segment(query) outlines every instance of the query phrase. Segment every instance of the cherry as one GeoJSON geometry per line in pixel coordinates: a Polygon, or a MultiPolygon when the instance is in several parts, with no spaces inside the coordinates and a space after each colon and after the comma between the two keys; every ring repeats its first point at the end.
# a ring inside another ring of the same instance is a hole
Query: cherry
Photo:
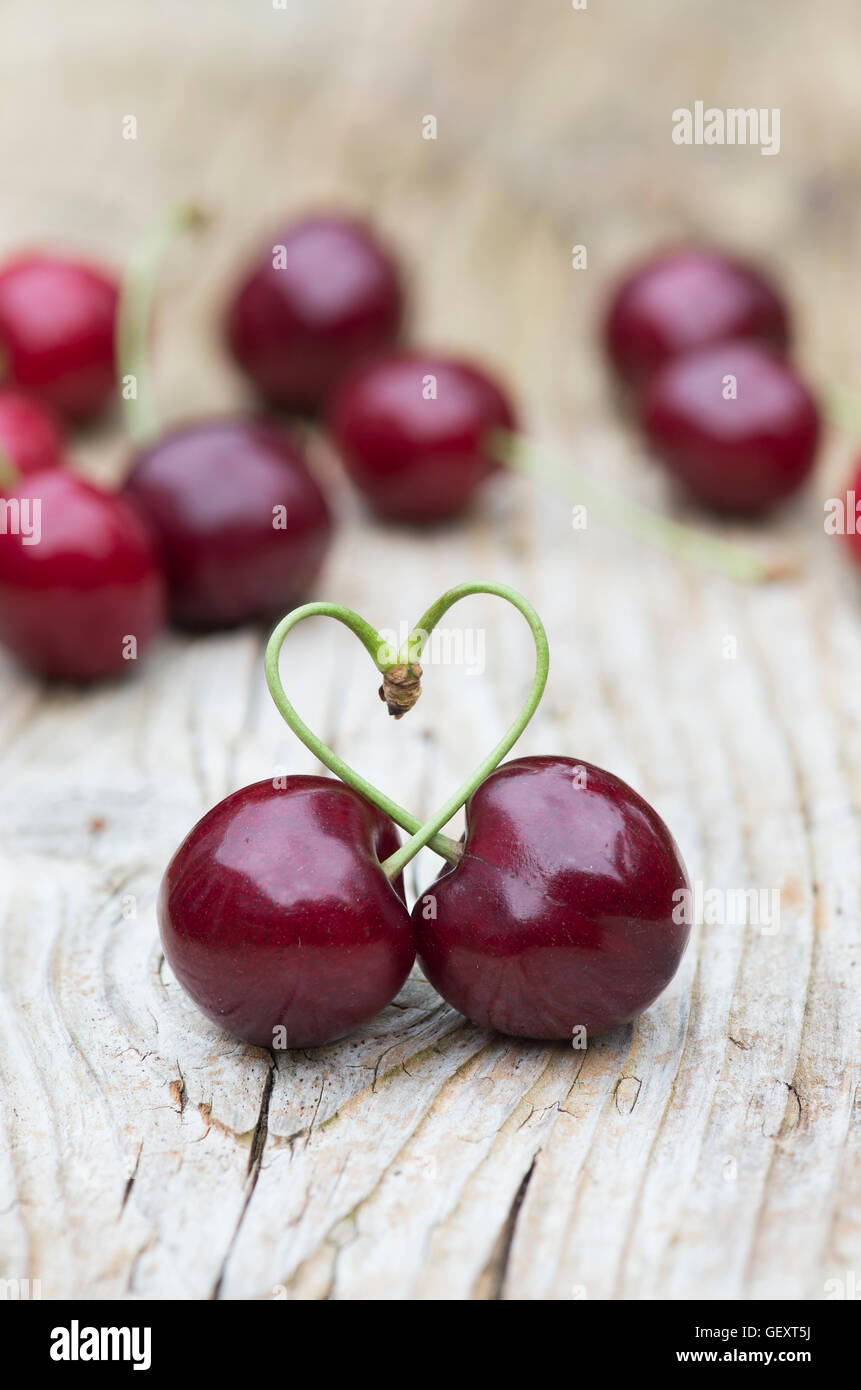
{"type": "MultiPolygon", "coordinates": [[[[49,407],[18,391],[0,389],[0,456],[15,478],[60,465],[62,461],[64,435],[59,421],[49,407]]],[[[6,480],[0,475],[0,487],[6,480]]]]}
{"type": "Polygon", "coordinates": [[[761,341],[782,352],[788,347],[789,331],[787,310],[772,284],[757,270],[740,261],[709,249],[690,248],[666,252],[640,266],[622,282],[611,303],[606,324],[606,346],[616,370],[627,383],[639,387],[645,384],[663,364],[688,350],[730,338],[749,338],[761,341]]]}
{"type": "Polygon", "coordinates": [[[80,421],[97,414],[109,400],[115,388],[114,336],[119,287],[105,273],[76,261],[47,255],[22,256],[0,267],[0,374],[6,382],[32,393],[70,420],[80,421]]]}
{"type": "Polygon", "coordinates": [[[475,1023],[509,1034],[542,1039],[571,1038],[574,1029],[582,1026],[590,1037],[627,1023],[650,1006],[675,974],[689,935],[685,909],[686,872],[670,832],[649,804],[618,778],[598,768],[563,757],[524,757],[504,764],[483,781],[467,802],[467,829],[461,863],[443,871],[430,892],[417,900],[412,916],[420,963],[429,981],[451,1005],[475,1023]]]}
{"type": "Polygon", "coordinates": [[[180,983],[205,1015],[245,1041],[263,1047],[314,1047],[336,1040],[362,1024],[390,1002],[402,987],[414,961],[414,946],[400,878],[389,882],[380,862],[398,848],[398,834],[389,819],[350,788],[334,780],[310,776],[290,776],[278,786],[267,780],[232,793],[199,821],[176,852],[164,875],[159,897],[159,921],[165,954],[180,983]]]}
{"type": "Polygon", "coordinates": [[[318,572],[330,541],[331,519],[325,499],[299,452],[280,429],[254,419],[228,419],[188,424],[172,431],[137,454],[123,492],[145,512],[157,541],[168,580],[171,612],[175,622],[193,629],[216,629],[263,617],[296,601],[318,572]]]}
{"type": "MultiPolygon", "coordinates": [[[[839,532],[843,534],[852,560],[857,566],[861,567],[861,457],[856,462],[843,502],[839,528],[839,532]]],[[[832,529],[826,522],[826,532],[833,533],[832,529]]]]}
{"type": "Polygon", "coordinates": [[[736,341],[708,346],[672,360],[655,376],[641,403],[641,422],[652,448],[698,499],[718,511],[753,514],[785,498],[798,489],[811,471],[821,430],[817,404],[792,367],[767,348],[748,341],[736,341]]]}
{"type": "Polygon", "coordinates": [[[162,626],[164,614],[164,580],[142,519],[118,496],[107,493],[66,469],[49,469],[21,480],[5,498],[5,528],[0,535],[0,641],[33,670],[48,677],[84,681],[114,674],[143,651],[162,626]]]}
{"type": "Polygon", "coordinates": [[[416,523],[437,522],[462,512],[486,478],[499,466],[488,450],[488,438],[494,432],[514,429],[514,411],[500,388],[476,366],[451,358],[404,352],[386,356],[357,369],[335,394],[330,413],[330,428],[350,477],[382,517],[416,523]]]}
{"type": "Polygon", "coordinates": [[[252,267],[228,309],[227,336],[235,357],[266,399],[284,408],[303,410],[317,410],[342,376],[361,360],[393,343],[400,325],[403,305],[398,273],[389,254],[362,223],[346,217],[320,216],[305,218],[279,234],[252,267]]]}

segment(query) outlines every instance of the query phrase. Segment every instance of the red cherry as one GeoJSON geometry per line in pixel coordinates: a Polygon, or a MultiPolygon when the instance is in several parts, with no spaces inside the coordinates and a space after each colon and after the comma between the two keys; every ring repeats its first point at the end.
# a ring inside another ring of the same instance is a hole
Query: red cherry
{"type": "Polygon", "coordinates": [[[351,478],[380,516],[410,522],[434,522],[455,516],[465,509],[484,480],[499,466],[487,451],[487,437],[495,430],[513,430],[515,422],[513,409],[500,388],[478,368],[456,359],[416,353],[397,353],[360,367],[335,395],[330,412],[330,429],[351,478]]]}
{"type": "Polygon", "coordinates": [[[709,346],[673,360],[656,375],[641,404],[641,422],[653,450],[702,502],[719,511],[753,514],[789,496],[800,487],[812,469],[821,427],[816,402],[791,366],[765,347],[742,340],[709,346]],[[735,378],[737,397],[726,396],[733,389],[730,378],[735,378]]]}
{"type": "Polygon", "coordinates": [[[390,820],[343,783],[319,777],[292,776],[278,790],[267,780],[232,793],[199,821],[176,852],[164,875],[159,898],[159,919],[164,952],[176,976],[203,1013],[241,1039],[259,1046],[312,1047],[335,1041],[365,1022],[391,1001],[403,985],[414,960],[414,945],[401,882],[389,883],[379,864],[398,848],[399,838],[390,820]]]}
{"type": "Polygon", "coordinates": [[[845,497],[842,531],[851,557],[855,564],[861,567],[861,458],[856,463],[845,497]]]}
{"type": "Polygon", "coordinates": [[[118,295],[117,284],[104,273],[78,262],[57,257],[31,255],[17,259],[0,268],[0,373],[4,380],[37,396],[66,417],[77,422],[100,412],[113,394],[115,385],[114,332],[118,295]]]}
{"type": "Polygon", "coordinates": [[[683,249],[662,254],[638,268],[623,281],[611,303],[605,330],[609,354],[620,376],[631,385],[643,386],[666,361],[694,348],[731,338],[753,338],[783,352],[789,344],[788,312],[774,287],[759,271],[738,260],[708,249],[683,249]]]}
{"type": "Polygon", "coordinates": [[[389,254],[362,223],[343,217],[310,217],[277,234],[250,271],[228,310],[227,334],[234,356],[264,396],[284,408],[303,410],[317,409],[343,375],[360,361],[394,342],[402,317],[402,294],[397,271],[389,254]]]}
{"type": "Polygon", "coordinates": [[[17,475],[22,476],[61,465],[64,443],[64,435],[59,421],[49,408],[21,392],[0,389],[0,454],[10,464],[17,475]]]}
{"type": "Polygon", "coordinates": [[[143,522],[123,500],[98,488],[65,469],[49,469],[21,481],[6,498],[5,531],[0,534],[0,641],[27,665],[44,676],[81,681],[113,675],[130,664],[130,655],[140,655],[163,624],[164,613],[164,580],[143,522]]]}
{"type": "Polygon", "coordinates": [[[189,424],[173,431],[137,455],[123,491],[144,511],[156,536],[168,580],[172,616],[179,624],[196,629],[222,628],[287,610],[300,599],[320,568],[329,543],[332,522],[325,499],[297,449],[281,430],[255,420],[229,419],[189,424]]]}
{"type": "Polygon", "coordinates": [[[631,1021],[654,1001],[675,974],[689,935],[685,909],[686,871],[668,829],[650,805],[617,777],[590,765],[559,757],[524,757],[503,765],[483,782],[468,801],[464,857],[456,867],[444,871],[429,893],[418,898],[412,915],[419,959],[427,978],[451,1005],[477,1024],[513,1035],[543,1039],[570,1038],[578,1026],[593,1036],[631,1021]]]}

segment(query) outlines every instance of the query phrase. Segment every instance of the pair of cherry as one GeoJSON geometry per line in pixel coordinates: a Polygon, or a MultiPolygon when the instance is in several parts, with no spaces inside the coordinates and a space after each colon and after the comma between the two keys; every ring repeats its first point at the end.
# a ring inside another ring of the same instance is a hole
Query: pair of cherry
{"type": "Polygon", "coordinates": [[[573,1040],[575,1044],[632,1020],[653,1002],[676,971],[689,934],[688,878],[670,831],[652,808],[617,776],[563,756],[517,758],[498,767],[524,729],[543,694],[549,661],[545,629],[527,601],[504,585],[465,584],[447,592],[423,616],[399,653],[388,649],[364,618],[335,604],[313,603],[297,609],[278,624],[267,649],[266,670],[274,701],[291,728],[339,780],[298,775],[254,784],[227,797],[195,826],[174,855],[162,881],[158,910],[164,952],[180,982],[204,1014],[243,1040],[264,1047],[311,1047],[334,1041],[368,1020],[396,996],[417,955],[426,976],[447,1001],[477,1024],[516,1036],[573,1040]],[[536,646],[536,670],[530,695],[508,732],[469,778],[425,825],[354,772],[301,721],[282,688],[278,667],[282,642],[296,623],[314,615],[336,618],[360,639],[381,675],[389,709],[403,714],[405,684],[414,704],[423,645],[444,613],[462,597],[493,593],[513,603],[530,625],[536,646]],[[408,913],[401,870],[427,844],[446,861],[446,867],[408,913]],[[440,833],[457,809],[466,804],[466,837],[458,844],[440,833]],[[396,824],[410,834],[401,846],[396,824]]]}
{"type": "Polygon", "coordinates": [[[755,515],[798,490],[812,469],[820,433],[819,411],[811,393],[786,358],[790,337],[787,307],[772,283],[756,269],[712,250],[688,249],[658,256],[633,272],[619,288],[609,308],[606,326],[607,351],[620,377],[633,394],[638,420],[653,450],[699,500],[719,512],[755,515]]]}
{"type": "MultiPolygon", "coordinates": [[[[40,515],[38,543],[29,527],[8,525],[0,539],[0,640],[35,670],[50,676],[85,680],[114,673],[143,650],[163,624],[166,606],[175,622],[202,631],[253,620],[294,602],[314,579],[328,546],[332,524],[327,502],[295,444],[273,423],[253,416],[190,422],[140,447],[120,494],[111,494],[58,467],[62,453],[59,434],[44,411],[57,407],[73,420],[91,418],[114,390],[114,338],[124,367],[140,386],[154,270],[165,241],[165,228],[157,228],[131,269],[116,336],[117,291],[107,278],[77,263],[30,259],[12,264],[0,278],[0,343],[10,380],[36,394],[36,402],[7,401],[7,418],[17,412],[15,429],[4,428],[0,401],[0,446],[19,478],[5,481],[11,505],[40,515]]],[[[227,310],[227,333],[235,355],[269,403],[293,410],[320,410],[330,400],[333,433],[355,481],[380,513],[414,521],[438,520],[462,509],[494,465],[483,448],[490,431],[513,423],[504,395],[481,372],[465,363],[390,351],[404,312],[400,277],[388,253],[362,224],[343,218],[309,218],[289,229],[252,269],[227,310]]],[[[133,423],[142,417],[133,400],[129,413],[133,423]]]]}
{"type": "Polygon", "coordinates": [[[66,449],[66,427],[90,422],[109,404],[115,389],[114,343],[119,287],[106,273],[80,262],[55,256],[30,255],[16,258],[0,268],[0,490],[5,494],[0,549],[0,640],[31,667],[45,674],[81,678],[100,676],[120,667],[132,641],[143,647],[163,624],[164,584],[152,542],[141,519],[124,502],[61,467],[66,449]]]}

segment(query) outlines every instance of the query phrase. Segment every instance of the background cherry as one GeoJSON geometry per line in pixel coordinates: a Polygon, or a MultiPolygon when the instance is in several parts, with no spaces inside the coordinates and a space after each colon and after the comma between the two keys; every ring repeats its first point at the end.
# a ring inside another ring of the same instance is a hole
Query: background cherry
{"type": "Polygon", "coordinates": [[[726,339],[753,338],[783,352],[788,347],[789,333],[787,309],[775,288],[761,272],[736,259],[707,248],[688,248],[663,253],[634,270],[620,285],[610,305],[606,325],[607,350],[618,373],[629,385],[642,386],[669,360],[692,349],[726,339]]]}
{"type": "Polygon", "coordinates": [[[193,629],[215,629],[263,617],[292,606],[319,572],[331,535],[331,515],[322,493],[300,454],[281,429],[252,419],[228,419],[190,424],[171,431],[137,454],[123,491],[146,514],[157,542],[168,581],[171,614],[176,622],[193,629]],[[285,508],[283,528],[276,526],[275,508],[285,508]]]}
{"type": "Polygon", "coordinates": [[[258,782],[227,797],[197,823],[175,854],[164,875],[159,898],[159,919],[165,955],[178,979],[204,1014],[246,1042],[272,1048],[275,1028],[285,1028],[287,1047],[312,1047],[334,1041],[353,1030],[389,1003],[402,987],[414,960],[414,945],[400,879],[390,884],[379,864],[398,847],[398,834],[389,819],[341,782],[318,777],[293,776],[276,790],[271,781],[258,782]]]}
{"type": "Polygon", "coordinates": [[[641,403],[641,423],[653,450],[698,499],[718,511],[752,514],[786,498],[800,487],[812,469],[820,432],[819,414],[814,399],[793,368],[768,349],[752,342],[738,341],[709,346],[674,359],[655,376],[641,403]],[[737,399],[724,398],[724,381],[730,375],[737,380],[737,399]]]}
{"type": "Polygon", "coordinates": [[[350,477],[380,516],[415,523],[433,522],[456,516],[467,507],[482,482],[499,466],[487,449],[488,437],[496,430],[510,431],[515,427],[514,411],[502,390],[476,366],[448,357],[404,352],[385,356],[356,370],[334,396],[329,416],[330,429],[350,477]]]}
{"type": "Polygon", "coordinates": [[[20,257],[0,267],[0,378],[37,396],[70,420],[82,421],[98,413],[109,401],[115,389],[114,342],[118,289],[115,281],[101,271],[77,261],[55,256],[33,255],[20,257]]]}
{"type": "Polygon", "coordinates": [[[338,381],[361,360],[394,342],[404,310],[398,273],[390,255],[365,224],[345,216],[309,217],[276,234],[254,265],[228,308],[227,335],[236,359],[266,399],[284,408],[312,411],[320,406],[338,381]],[[273,247],[283,247],[283,264],[273,264],[273,247]]]}
{"type": "Polygon", "coordinates": [[[74,680],[88,680],[111,675],[136,664],[124,654],[127,638],[135,638],[139,656],[162,626],[164,615],[164,580],[144,523],[121,498],[105,492],[65,469],[50,469],[21,480],[7,496],[10,504],[27,500],[41,503],[41,536],[36,544],[27,544],[23,535],[9,529],[0,536],[0,641],[30,668],[45,676],[74,680]]]}
{"type": "Polygon", "coordinates": [[[0,388],[0,455],[15,476],[6,483],[0,471],[0,488],[13,485],[17,478],[62,464],[64,433],[58,419],[50,408],[22,392],[0,388]]]}
{"type": "Polygon", "coordinates": [[[845,502],[845,538],[851,558],[857,566],[861,569],[861,513],[858,508],[861,503],[861,457],[856,462],[848,487],[845,502]]]}
{"type": "Polygon", "coordinates": [[[675,973],[689,936],[689,926],[673,922],[674,895],[689,885],[674,839],[655,811],[620,779],[591,765],[560,757],[525,757],[503,764],[481,784],[468,801],[465,847],[460,865],[445,871],[429,890],[436,903],[435,915],[426,915],[427,894],[419,897],[412,914],[420,963],[429,981],[452,1006],[479,1025],[517,1036],[571,1039],[574,1027],[583,1026],[590,1037],[631,1021],[655,1000],[675,973]]]}

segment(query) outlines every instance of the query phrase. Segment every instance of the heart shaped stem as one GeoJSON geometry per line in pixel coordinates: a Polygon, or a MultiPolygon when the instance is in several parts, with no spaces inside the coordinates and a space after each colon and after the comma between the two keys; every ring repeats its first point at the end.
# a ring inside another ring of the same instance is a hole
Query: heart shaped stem
{"type": "Polygon", "coordinates": [[[452,588],[435,601],[412,630],[400,652],[395,652],[371,625],[352,610],[336,604],[322,602],[306,604],[290,613],[276,626],[267,646],[265,665],[267,681],[274,703],[290,728],[326,767],[411,834],[409,839],[381,865],[389,880],[395,879],[421,848],[428,846],[453,865],[459,861],[462,851],[459,844],[439,832],[511,749],[534,714],[546,684],[549,661],[548,639],[538,614],[525,598],[508,586],[499,584],[467,583],[452,588]],[[536,666],[531,690],[520,712],[501,740],[429,821],[424,823],[386,796],[343,761],[300,718],[283,689],[279,671],[280,650],[287,635],[300,621],[313,616],[326,616],[338,620],[357,636],[371,657],[378,672],[384,676],[396,666],[416,665],[433,630],[444,614],[460,599],[481,593],[501,597],[518,609],[529,624],[536,647],[536,666]]]}
{"type": "Polygon", "coordinates": [[[466,583],[450,589],[430,607],[410,634],[399,655],[399,662],[404,663],[418,660],[431,633],[444,614],[463,597],[479,594],[490,594],[504,599],[515,607],[525,618],[531,629],[536,648],[536,665],[531,690],[518,716],[497,744],[467,779],[426,823],[417,830],[382,866],[389,878],[394,878],[425,845],[433,846],[434,838],[511,749],[530,721],[543,695],[549,669],[549,650],[546,632],[536,611],[523,596],[509,586],[498,584],[466,583]]]}
{"type": "MultiPolygon", "coordinates": [[[[356,635],[371,657],[377,670],[382,673],[396,663],[397,655],[380,637],[374,628],[355,612],[341,605],[323,602],[308,603],[292,611],[275,628],[268,643],[265,658],[266,678],[273,701],[290,728],[315,757],[344,782],[390,817],[397,824],[412,833],[421,828],[421,821],[376,788],[341,759],[302,721],[283,689],[278,666],[281,648],[288,633],[300,622],[309,617],[324,616],[336,619],[356,635]]],[[[431,847],[451,864],[459,861],[460,851],[457,842],[440,835],[435,837],[431,847]]]]}

